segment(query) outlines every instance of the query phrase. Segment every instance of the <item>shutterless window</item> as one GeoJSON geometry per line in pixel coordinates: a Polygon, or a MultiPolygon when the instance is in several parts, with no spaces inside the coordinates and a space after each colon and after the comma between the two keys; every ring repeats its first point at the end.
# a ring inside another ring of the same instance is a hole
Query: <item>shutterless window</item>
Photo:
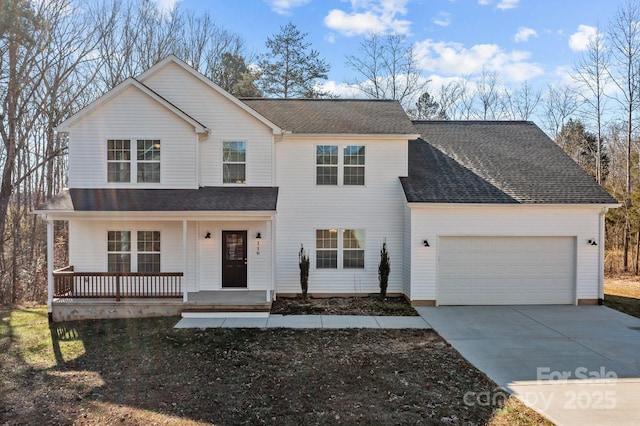
{"type": "Polygon", "coordinates": [[[108,272],[131,272],[131,231],[108,231],[108,272]]]}
{"type": "Polygon", "coordinates": [[[316,230],[316,268],[321,269],[337,269],[338,239],[338,233],[336,229],[328,229],[324,230],[316,230]]]}
{"type": "Polygon", "coordinates": [[[364,230],[345,229],[343,232],[343,268],[347,269],[351,268],[362,269],[364,268],[364,249],[365,245],[364,234],[364,230]]]}
{"type": "Polygon", "coordinates": [[[365,146],[357,146],[348,146],[344,148],[344,155],[343,159],[344,163],[344,179],[343,181],[344,185],[364,185],[365,179],[365,146]]]}
{"type": "Polygon", "coordinates": [[[160,259],[161,259],[160,250],[160,231],[137,231],[137,262],[138,272],[160,272],[161,268],[160,259]]]}
{"type": "Polygon", "coordinates": [[[137,182],[160,182],[160,140],[137,140],[137,182]]]}
{"type": "Polygon", "coordinates": [[[223,183],[242,184],[246,181],[246,142],[223,142],[223,183]]]}
{"type": "Polygon", "coordinates": [[[316,180],[317,185],[338,185],[338,145],[317,145],[316,162],[317,165],[316,170],[317,179],[316,180]]]}
{"type": "Polygon", "coordinates": [[[112,139],[107,141],[107,170],[108,174],[107,179],[108,182],[131,182],[131,163],[130,140],[122,139],[112,139]]]}

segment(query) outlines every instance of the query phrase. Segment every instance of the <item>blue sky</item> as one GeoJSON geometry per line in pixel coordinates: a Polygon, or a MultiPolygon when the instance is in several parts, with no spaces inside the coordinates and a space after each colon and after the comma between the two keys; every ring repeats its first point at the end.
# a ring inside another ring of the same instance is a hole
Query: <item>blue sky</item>
{"type": "Polygon", "coordinates": [[[373,31],[402,33],[414,44],[423,70],[435,84],[457,76],[471,75],[484,69],[498,72],[505,87],[517,87],[525,80],[539,88],[569,80],[569,72],[597,25],[605,29],[618,4],[617,0],[233,0],[155,0],[162,7],[170,7],[178,2],[182,8],[196,11],[205,10],[210,12],[218,24],[239,34],[245,39],[249,53],[264,53],[266,38],[278,32],[280,27],[291,21],[302,31],[308,33],[308,40],[332,66],[327,87],[339,94],[345,90],[344,82],[355,78],[356,74],[345,66],[345,55],[358,54],[358,45],[366,35],[373,31]]]}

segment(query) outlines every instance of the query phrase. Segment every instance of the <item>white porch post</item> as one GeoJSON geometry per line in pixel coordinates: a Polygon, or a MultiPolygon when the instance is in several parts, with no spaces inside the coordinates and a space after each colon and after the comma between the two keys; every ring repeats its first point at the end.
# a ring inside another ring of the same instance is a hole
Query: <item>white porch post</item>
{"type": "Polygon", "coordinates": [[[275,231],[276,233],[275,224],[275,215],[273,215],[270,222],[271,252],[271,266],[272,270],[271,277],[272,275],[271,290],[271,296],[267,301],[272,301],[276,299],[276,263],[275,259],[276,255],[276,240],[275,231]]]}
{"type": "Polygon", "coordinates": [[[53,275],[54,263],[54,226],[53,220],[47,219],[47,282],[48,286],[47,307],[50,320],[52,315],[52,305],[54,289],[53,275]]]}
{"type": "Polygon", "coordinates": [[[188,298],[188,271],[187,258],[188,260],[187,251],[187,221],[183,219],[182,225],[183,223],[183,230],[182,234],[183,238],[183,302],[187,302],[188,298]]]}

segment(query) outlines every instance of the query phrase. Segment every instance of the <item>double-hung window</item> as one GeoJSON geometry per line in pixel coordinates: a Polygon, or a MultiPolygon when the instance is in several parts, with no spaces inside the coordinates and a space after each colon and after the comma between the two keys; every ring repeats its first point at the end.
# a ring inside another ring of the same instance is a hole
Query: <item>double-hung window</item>
{"type": "Polygon", "coordinates": [[[107,142],[107,181],[115,183],[160,183],[160,177],[161,163],[160,154],[160,140],[142,139],[133,140],[134,144],[132,147],[132,139],[109,139],[107,142]]]}
{"type": "Polygon", "coordinates": [[[316,148],[316,185],[338,185],[338,146],[332,145],[318,145],[316,148]]]}
{"type": "Polygon", "coordinates": [[[338,233],[337,229],[325,229],[321,230],[316,230],[316,268],[321,269],[336,269],[338,264],[337,260],[338,254],[338,233]]]}
{"type": "Polygon", "coordinates": [[[365,146],[359,145],[353,145],[344,147],[343,165],[344,164],[344,176],[343,185],[364,185],[365,181],[365,146]]]}
{"type": "Polygon", "coordinates": [[[343,268],[348,269],[364,269],[364,230],[348,229],[343,229],[343,268]]]}
{"type": "Polygon", "coordinates": [[[344,229],[340,232],[336,229],[318,229],[316,232],[316,269],[338,269],[338,265],[342,265],[342,269],[364,269],[365,239],[365,232],[361,229],[344,229]]]}
{"type": "Polygon", "coordinates": [[[137,266],[138,272],[160,272],[160,231],[137,231],[137,266]]]}
{"type": "Polygon", "coordinates": [[[131,231],[108,231],[107,241],[108,263],[108,272],[120,273],[121,272],[131,272],[131,231]]]}
{"type": "Polygon", "coordinates": [[[151,272],[155,273],[161,271],[161,252],[160,231],[138,231],[134,232],[128,231],[107,231],[107,238],[108,272],[119,273],[136,271],[139,272],[151,272]],[[136,241],[131,241],[134,236],[136,241]]]}
{"type": "Polygon", "coordinates": [[[342,157],[339,156],[339,149],[338,145],[316,145],[316,185],[365,185],[365,145],[351,145],[343,147],[342,157]],[[338,173],[342,169],[342,174],[338,173]]]}
{"type": "Polygon", "coordinates": [[[239,141],[234,141],[230,142],[223,142],[223,184],[244,184],[246,181],[246,143],[239,141]]]}
{"type": "Polygon", "coordinates": [[[160,140],[137,140],[137,182],[151,182],[160,183],[160,140]]]}
{"type": "Polygon", "coordinates": [[[107,182],[131,182],[131,154],[130,149],[131,141],[127,139],[112,139],[107,141],[107,182]]]}

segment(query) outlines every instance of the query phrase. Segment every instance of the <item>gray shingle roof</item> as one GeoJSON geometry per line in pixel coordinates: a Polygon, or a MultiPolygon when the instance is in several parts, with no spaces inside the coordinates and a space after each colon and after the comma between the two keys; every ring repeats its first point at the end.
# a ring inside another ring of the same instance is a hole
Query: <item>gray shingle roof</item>
{"type": "Polygon", "coordinates": [[[409,176],[401,180],[408,202],[459,203],[499,203],[546,204],[613,204],[618,203],[572,160],[543,132],[533,122],[441,121],[418,121],[413,123],[423,139],[409,142],[409,176]]]}
{"type": "Polygon", "coordinates": [[[35,210],[42,211],[103,211],[107,212],[120,211],[265,211],[276,211],[278,188],[274,187],[205,187],[198,189],[65,189],[48,202],[41,205],[35,210]]]}
{"type": "Polygon", "coordinates": [[[416,131],[400,104],[396,101],[384,100],[324,99],[255,99],[240,99],[247,105],[285,131],[304,134],[416,134],[416,131]]]}

